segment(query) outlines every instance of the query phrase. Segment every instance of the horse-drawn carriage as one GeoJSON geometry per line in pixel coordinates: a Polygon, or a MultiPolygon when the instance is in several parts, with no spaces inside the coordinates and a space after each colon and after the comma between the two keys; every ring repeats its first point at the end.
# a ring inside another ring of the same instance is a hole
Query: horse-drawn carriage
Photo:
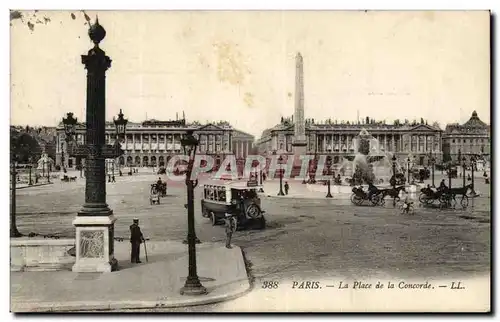
{"type": "Polygon", "coordinates": [[[151,184],[150,195],[149,199],[151,205],[156,204],[160,204],[160,192],[158,189],[158,188],[157,184],[151,184]]]}
{"type": "Polygon", "coordinates": [[[438,190],[434,190],[430,188],[422,188],[419,196],[419,200],[422,204],[427,205],[432,205],[437,203],[440,208],[450,208],[454,207],[457,202],[456,196],[460,196],[460,204],[464,209],[468,207],[468,203],[469,203],[467,194],[468,190],[472,190],[472,184],[466,186],[458,188],[447,188],[438,190]]]}
{"type": "Polygon", "coordinates": [[[412,172],[412,179],[420,182],[424,182],[422,181],[430,178],[430,170],[426,167],[418,167],[420,168],[415,168],[412,172]]]}
{"type": "Polygon", "coordinates": [[[164,197],[166,196],[167,188],[167,184],[165,183],[154,183],[156,184],[151,184],[150,195],[150,204],[160,204],[160,197],[164,197]]]}
{"type": "Polygon", "coordinates": [[[362,187],[361,186],[359,187],[353,187],[352,191],[353,193],[351,196],[351,202],[356,205],[360,205],[365,201],[370,201],[372,206],[381,205],[385,204],[381,194],[379,189],[379,191],[374,193],[370,196],[369,197],[369,193],[364,191],[362,187]]]}

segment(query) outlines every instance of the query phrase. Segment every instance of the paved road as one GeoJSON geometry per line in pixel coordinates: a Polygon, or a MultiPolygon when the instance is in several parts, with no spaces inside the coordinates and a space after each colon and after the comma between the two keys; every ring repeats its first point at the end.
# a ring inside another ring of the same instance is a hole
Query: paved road
{"type": "MultiPolygon", "coordinates": [[[[243,231],[236,234],[234,243],[244,248],[247,258],[251,264],[257,292],[263,281],[272,280],[290,280],[322,278],[337,276],[356,278],[375,276],[390,276],[404,278],[451,276],[470,277],[490,271],[490,208],[489,187],[478,180],[475,188],[482,193],[481,197],[474,199],[467,210],[444,210],[417,208],[414,216],[402,215],[389,204],[384,207],[354,207],[344,200],[263,198],[263,208],[267,211],[268,227],[265,231],[243,231]]],[[[108,202],[118,218],[116,229],[116,236],[126,236],[133,217],[140,217],[142,230],[152,239],[183,239],[186,233],[185,188],[182,182],[169,185],[169,196],[163,199],[160,205],[149,206],[149,184],[157,178],[152,175],[143,175],[133,178],[125,177],[117,178],[118,183],[108,184],[108,202]]],[[[56,233],[73,236],[74,232],[71,222],[83,201],[83,184],[76,182],[22,190],[18,191],[18,227],[21,232],[56,233]]],[[[197,233],[200,240],[223,240],[223,228],[211,226],[208,221],[200,216],[198,199],[195,204],[197,233]]],[[[233,302],[178,310],[201,311],[230,310],[248,306],[254,295],[250,294],[233,302]]],[[[281,301],[277,297],[269,301],[281,301]]],[[[457,180],[454,186],[458,186],[461,181],[457,180]]]]}

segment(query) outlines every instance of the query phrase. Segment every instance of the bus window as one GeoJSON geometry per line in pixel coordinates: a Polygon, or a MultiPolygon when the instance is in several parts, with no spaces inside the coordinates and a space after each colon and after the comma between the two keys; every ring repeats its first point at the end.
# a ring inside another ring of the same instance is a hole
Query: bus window
{"type": "Polygon", "coordinates": [[[225,202],[226,200],[226,195],[225,197],[226,192],[224,187],[221,187],[221,189],[219,193],[219,197],[218,201],[225,202]]]}

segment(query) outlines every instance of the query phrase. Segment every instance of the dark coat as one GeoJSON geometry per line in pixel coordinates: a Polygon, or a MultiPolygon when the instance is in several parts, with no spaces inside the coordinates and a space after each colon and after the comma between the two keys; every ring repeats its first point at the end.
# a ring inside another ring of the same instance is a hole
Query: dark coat
{"type": "Polygon", "coordinates": [[[135,243],[142,243],[143,239],[143,235],[140,228],[137,224],[132,224],[130,227],[130,234],[131,232],[130,238],[130,242],[135,243]]]}

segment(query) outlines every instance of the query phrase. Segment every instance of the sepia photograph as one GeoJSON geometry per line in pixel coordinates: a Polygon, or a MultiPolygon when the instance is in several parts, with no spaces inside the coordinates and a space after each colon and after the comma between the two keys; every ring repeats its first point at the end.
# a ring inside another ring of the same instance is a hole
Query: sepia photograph
{"type": "Polygon", "coordinates": [[[9,161],[10,313],[54,312],[129,313],[244,313],[269,312],[358,313],[491,312],[492,206],[491,58],[492,14],[489,10],[353,11],[268,10],[241,11],[179,10],[10,10],[10,156],[9,161]]]}

